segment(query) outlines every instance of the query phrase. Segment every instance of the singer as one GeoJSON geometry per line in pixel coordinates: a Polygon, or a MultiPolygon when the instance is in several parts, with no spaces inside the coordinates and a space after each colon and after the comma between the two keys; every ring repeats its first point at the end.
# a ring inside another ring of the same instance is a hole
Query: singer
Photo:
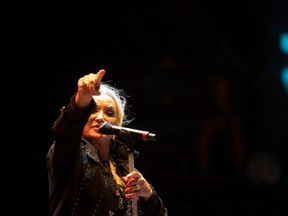
{"type": "MultiPolygon", "coordinates": [[[[137,204],[137,215],[146,216],[168,216],[168,212],[164,203],[153,187],[136,168],[129,172],[128,159],[127,140],[114,133],[100,132],[99,128],[105,122],[112,126],[121,127],[130,123],[127,113],[126,97],[124,91],[102,81],[102,79],[106,72],[102,69],[95,73],[90,73],[80,78],[77,84],[78,87],[76,93],[70,97],[70,102],[61,109],[61,113],[51,127],[54,140],[47,154],[46,159],[49,184],[49,200],[51,216],[69,216],[73,215],[88,216],[102,216],[106,215],[121,216],[125,216],[132,215],[132,199],[136,200],[137,204]]],[[[150,138],[155,139],[155,134],[150,134],[150,138]]],[[[139,133],[130,129],[130,133],[139,133]]]]}

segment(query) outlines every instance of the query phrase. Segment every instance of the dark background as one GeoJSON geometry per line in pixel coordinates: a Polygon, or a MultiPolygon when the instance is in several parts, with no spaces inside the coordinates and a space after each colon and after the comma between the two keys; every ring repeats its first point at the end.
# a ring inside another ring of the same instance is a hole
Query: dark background
{"type": "Polygon", "coordinates": [[[152,131],[158,135],[157,142],[136,141],[135,147],[141,154],[134,164],[155,188],[167,205],[171,215],[238,215],[248,214],[287,215],[287,131],[288,117],[287,96],[279,78],[279,67],[287,64],[287,56],[280,54],[277,37],[282,30],[287,32],[288,21],[287,12],[288,6],[285,0],[267,1],[179,1],[137,1],[127,2],[119,1],[63,3],[47,1],[35,2],[11,1],[1,8],[4,15],[2,30],[2,95],[2,107],[5,120],[3,137],[9,138],[2,145],[3,164],[2,179],[4,207],[8,209],[8,215],[49,216],[48,185],[45,158],[52,141],[50,128],[59,113],[59,109],[69,101],[70,97],[77,90],[77,79],[89,72],[96,72],[102,68],[106,69],[105,81],[109,81],[126,90],[130,107],[136,118],[128,127],[152,131]],[[201,172],[201,154],[208,165],[206,172],[201,172]],[[205,144],[212,154],[208,158],[202,148],[205,144]],[[225,91],[225,81],[229,82],[230,88],[225,91]]]}

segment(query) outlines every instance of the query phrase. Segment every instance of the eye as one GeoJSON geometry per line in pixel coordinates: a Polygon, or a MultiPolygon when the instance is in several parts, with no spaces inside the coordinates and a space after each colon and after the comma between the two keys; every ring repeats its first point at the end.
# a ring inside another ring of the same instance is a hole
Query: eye
{"type": "Polygon", "coordinates": [[[109,117],[115,117],[116,116],[116,112],[114,108],[112,106],[110,107],[111,106],[105,108],[105,114],[109,117]]]}
{"type": "Polygon", "coordinates": [[[106,115],[110,117],[114,117],[115,115],[115,111],[111,110],[110,110],[106,112],[106,115]]]}

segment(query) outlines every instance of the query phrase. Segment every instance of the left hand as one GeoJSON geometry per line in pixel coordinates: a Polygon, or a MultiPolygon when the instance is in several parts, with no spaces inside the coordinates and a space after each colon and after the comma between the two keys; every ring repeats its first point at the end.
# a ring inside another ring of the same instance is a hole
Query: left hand
{"type": "Polygon", "coordinates": [[[124,191],[126,194],[126,198],[132,198],[137,196],[139,197],[143,197],[146,202],[149,199],[153,193],[153,191],[150,185],[142,175],[141,173],[136,171],[133,171],[124,177],[122,179],[126,185],[126,189],[124,191]]]}

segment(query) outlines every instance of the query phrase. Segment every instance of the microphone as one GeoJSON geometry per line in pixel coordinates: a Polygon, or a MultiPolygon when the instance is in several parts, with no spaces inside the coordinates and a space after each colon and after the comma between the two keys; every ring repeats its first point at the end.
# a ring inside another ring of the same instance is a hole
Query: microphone
{"type": "Polygon", "coordinates": [[[145,131],[134,129],[123,127],[112,125],[108,122],[107,121],[103,123],[102,123],[98,129],[98,131],[104,134],[109,134],[120,135],[129,136],[135,139],[147,141],[156,141],[157,137],[157,135],[149,132],[150,131],[145,131]]]}

